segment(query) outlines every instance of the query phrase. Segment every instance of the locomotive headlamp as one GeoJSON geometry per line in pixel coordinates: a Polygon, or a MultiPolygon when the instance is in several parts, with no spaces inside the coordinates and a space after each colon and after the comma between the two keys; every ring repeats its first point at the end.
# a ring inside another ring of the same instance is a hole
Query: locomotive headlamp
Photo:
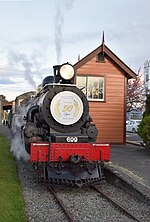
{"type": "Polygon", "coordinates": [[[74,77],[75,73],[74,67],[70,64],[69,63],[65,63],[67,64],[63,64],[60,68],[60,72],[59,70],[60,74],[60,76],[65,80],[70,80],[74,77]]]}

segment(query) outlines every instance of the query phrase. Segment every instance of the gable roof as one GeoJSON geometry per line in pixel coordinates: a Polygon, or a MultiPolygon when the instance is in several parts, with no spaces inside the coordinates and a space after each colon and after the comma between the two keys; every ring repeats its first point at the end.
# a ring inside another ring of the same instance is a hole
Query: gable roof
{"type": "Polygon", "coordinates": [[[102,44],[86,56],[76,63],[74,65],[75,70],[79,69],[82,66],[89,61],[94,57],[98,55],[101,51],[102,52],[109,57],[113,61],[124,71],[127,78],[136,78],[137,76],[135,72],[131,69],[120,59],[103,43],[105,42],[102,42],[102,44]]]}

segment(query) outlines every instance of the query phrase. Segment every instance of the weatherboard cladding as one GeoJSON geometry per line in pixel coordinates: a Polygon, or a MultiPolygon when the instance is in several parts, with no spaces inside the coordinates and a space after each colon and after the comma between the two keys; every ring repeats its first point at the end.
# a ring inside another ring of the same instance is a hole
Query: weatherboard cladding
{"type": "Polygon", "coordinates": [[[97,142],[104,143],[116,143],[120,144],[125,142],[125,117],[126,105],[125,101],[126,93],[126,86],[127,78],[136,78],[136,74],[111,51],[104,45],[102,45],[96,49],[74,65],[78,76],[86,76],[90,75],[97,76],[104,76],[105,80],[105,98],[103,102],[97,101],[90,101],[90,114],[94,122],[98,128],[99,133],[98,134],[97,142]],[[97,55],[104,49],[104,62],[97,62],[97,55]]]}
{"type": "Polygon", "coordinates": [[[103,52],[105,56],[108,56],[112,61],[113,62],[119,67],[117,68],[120,68],[126,76],[128,78],[136,78],[137,75],[118,57],[104,44],[101,44],[101,45],[86,56],[75,64],[74,65],[74,66],[76,70],[78,69],[87,62],[89,61],[96,56],[101,52],[103,52]]]}

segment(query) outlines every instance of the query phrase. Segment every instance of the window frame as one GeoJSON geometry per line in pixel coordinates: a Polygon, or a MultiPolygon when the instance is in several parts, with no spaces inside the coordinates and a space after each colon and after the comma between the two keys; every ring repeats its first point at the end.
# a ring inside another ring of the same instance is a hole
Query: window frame
{"type": "Polygon", "coordinates": [[[106,89],[105,91],[106,87],[105,84],[106,86],[106,80],[104,75],[95,75],[89,74],[85,75],[79,74],[76,76],[76,86],[77,84],[77,79],[78,77],[82,77],[86,78],[86,83],[85,81],[86,89],[86,94],[85,94],[87,98],[88,101],[91,102],[107,102],[105,101],[106,97],[106,89]],[[88,77],[90,77],[94,78],[94,77],[98,78],[102,78],[103,80],[103,99],[91,98],[88,97],[88,77]]]}

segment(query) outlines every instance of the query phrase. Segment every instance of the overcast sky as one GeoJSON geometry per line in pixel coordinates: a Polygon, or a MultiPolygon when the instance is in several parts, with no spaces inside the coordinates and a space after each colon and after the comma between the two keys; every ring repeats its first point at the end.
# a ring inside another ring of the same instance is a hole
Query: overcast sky
{"type": "Polygon", "coordinates": [[[5,95],[7,100],[14,100],[15,97],[25,92],[34,90],[37,85],[41,83],[43,78],[52,73],[52,69],[53,65],[60,64],[64,62],[69,62],[73,64],[77,62],[78,54],[80,54],[80,58],[85,56],[101,44],[102,35],[103,29],[105,33],[105,44],[122,60],[134,71],[139,69],[143,65],[145,61],[150,59],[150,0],[128,0],[124,1],[118,0],[34,0],[0,0],[0,86],[0,94],[5,95]]]}

